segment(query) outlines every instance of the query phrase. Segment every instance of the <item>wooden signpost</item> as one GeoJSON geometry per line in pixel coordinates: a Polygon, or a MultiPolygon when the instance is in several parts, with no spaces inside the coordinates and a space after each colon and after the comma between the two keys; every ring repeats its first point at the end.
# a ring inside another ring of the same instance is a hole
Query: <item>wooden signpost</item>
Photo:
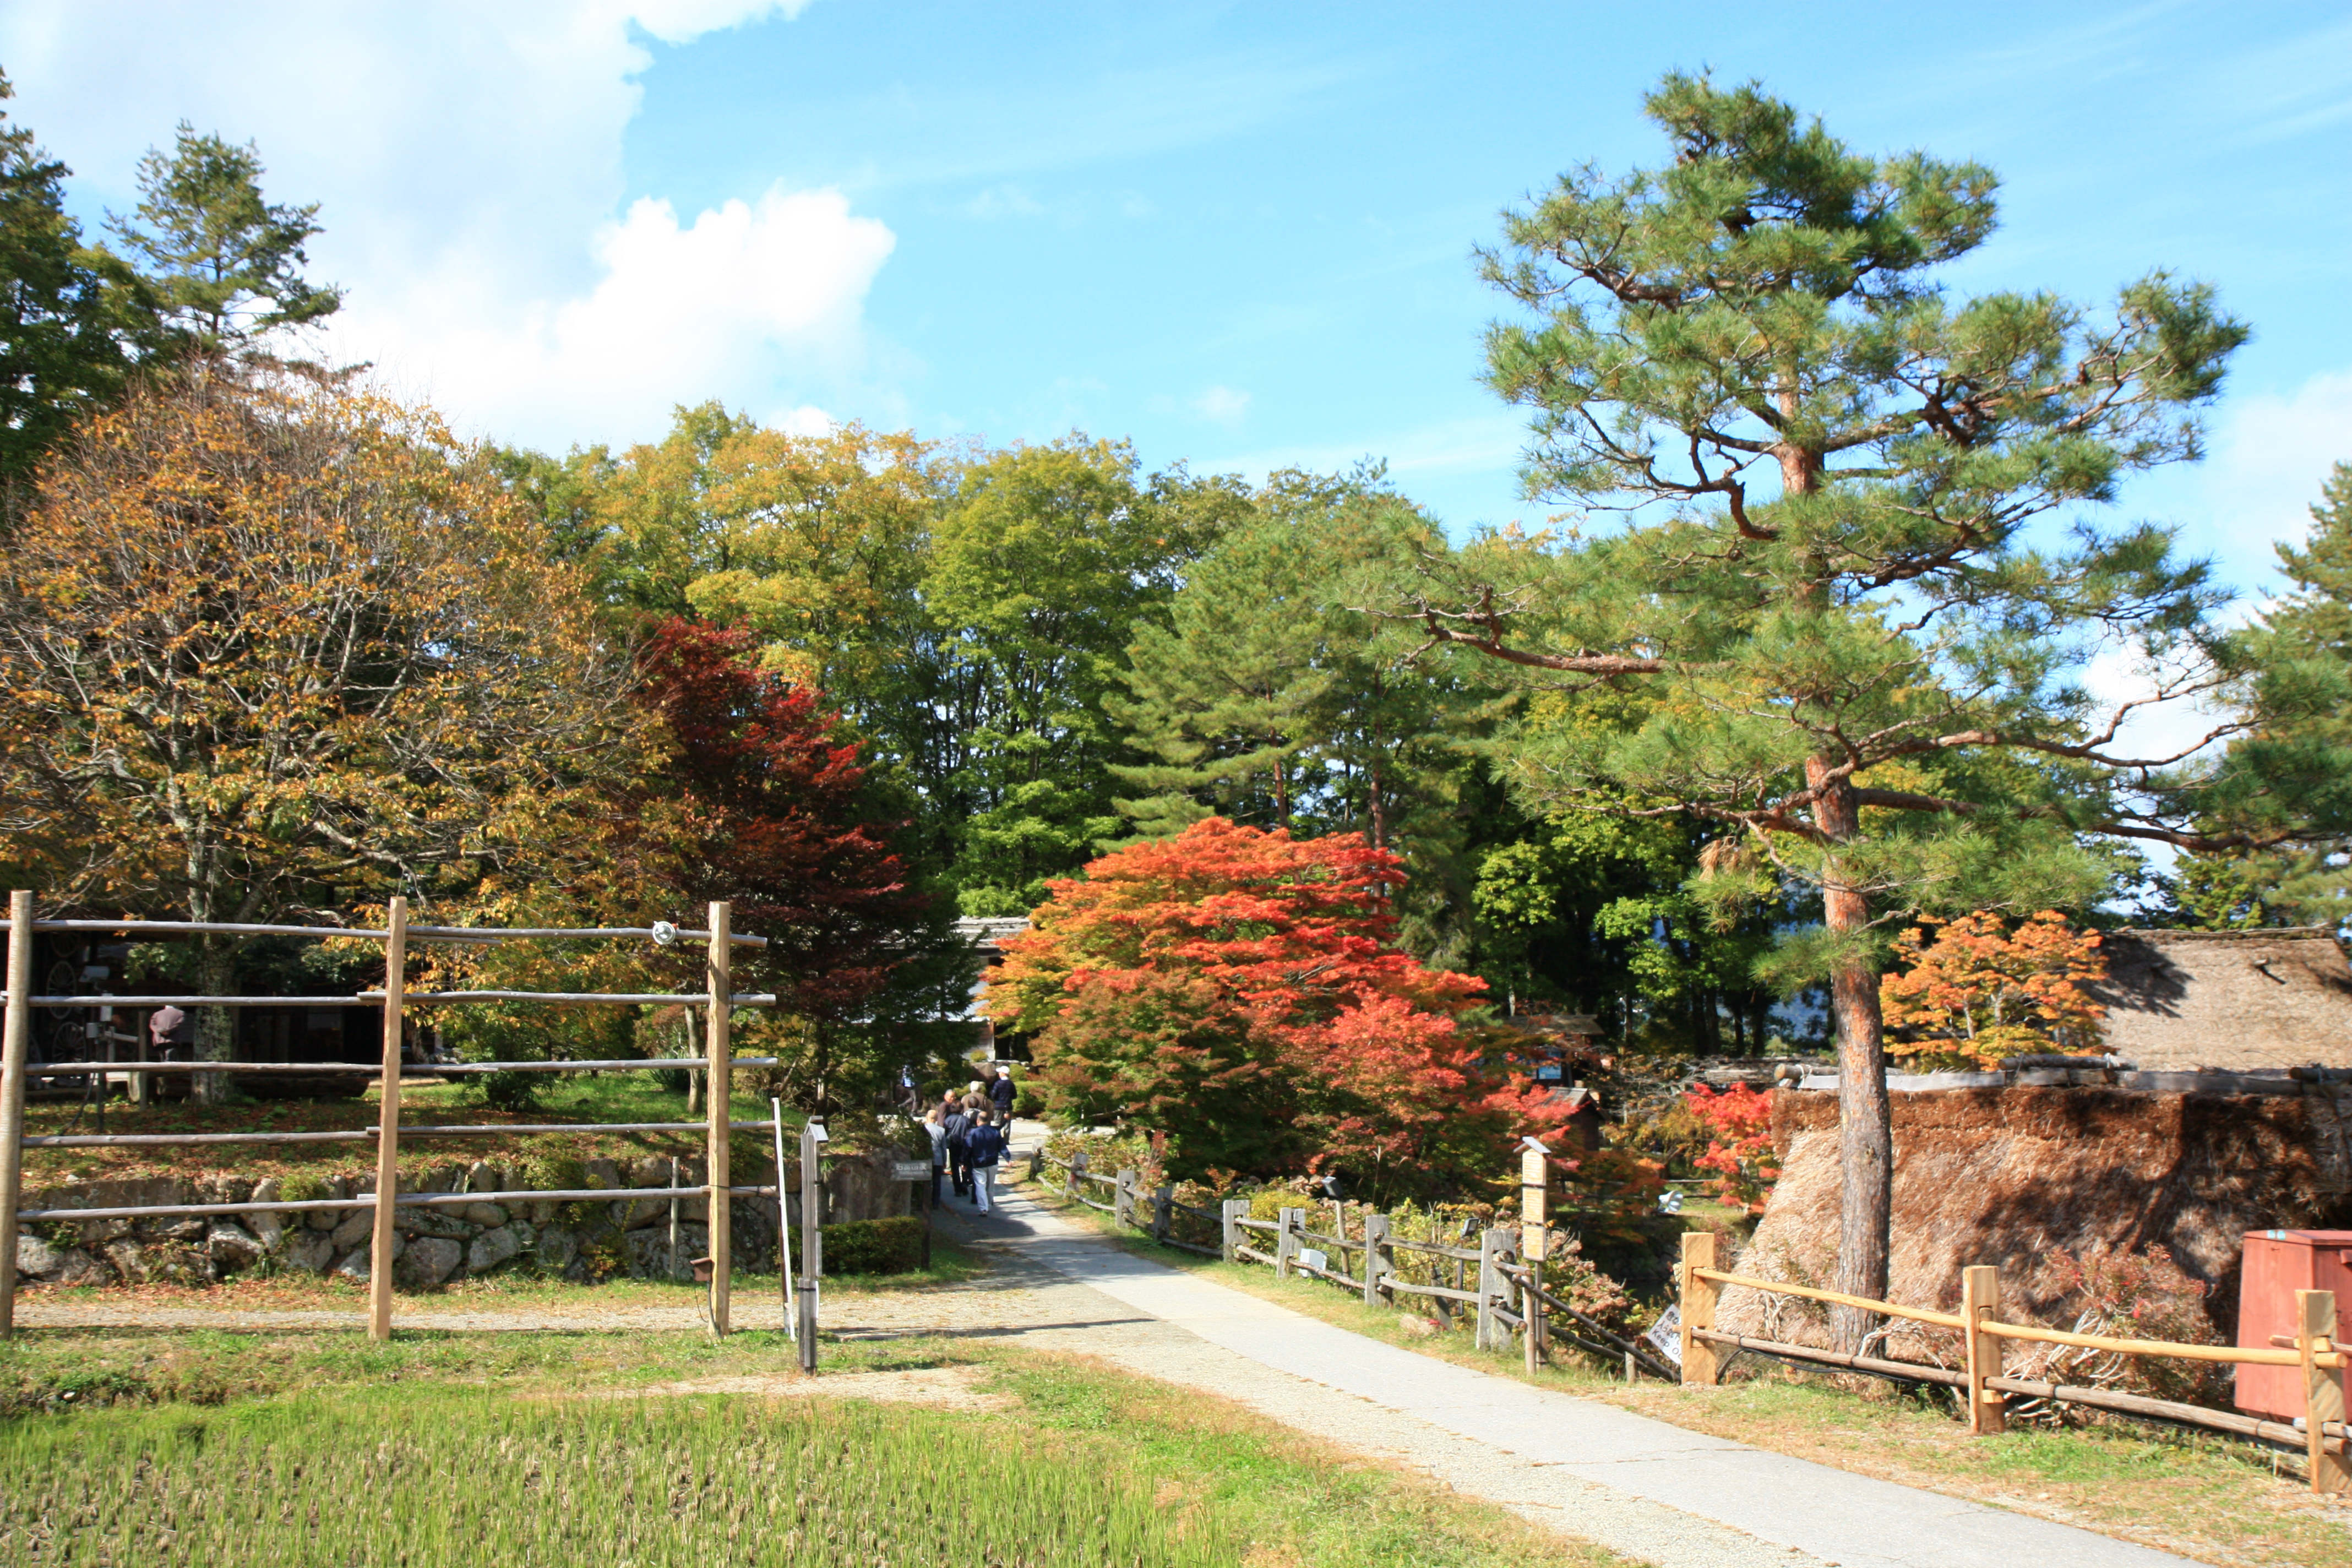
{"type": "Polygon", "coordinates": [[[1532,1373],[1545,1362],[1546,1311],[1541,1297],[1547,1236],[1546,1206],[1549,1180],[1548,1149],[1532,1137],[1523,1139],[1521,1181],[1521,1256],[1528,1273],[1528,1288],[1523,1303],[1525,1321],[1524,1341],[1527,1371],[1532,1373]]]}

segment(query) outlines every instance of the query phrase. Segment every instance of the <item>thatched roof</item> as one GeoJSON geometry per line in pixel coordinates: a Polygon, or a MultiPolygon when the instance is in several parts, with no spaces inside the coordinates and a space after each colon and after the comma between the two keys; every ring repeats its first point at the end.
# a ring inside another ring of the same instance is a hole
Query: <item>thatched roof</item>
{"type": "MultiPolygon", "coordinates": [[[[2309,1087],[2300,1095],[2238,1097],[2142,1093],[2104,1089],[1984,1089],[1895,1095],[1891,1109],[1895,1149],[1890,1300],[1947,1309],[1958,1304],[1960,1268],[1979,1263],[1999,1266],[2006,1301],[2051,1321],[2072,1316],[2053,1250],[2167,1248],[2188,1276],[2208,1285],[2208,1311],[2223,1330],[2234,1325],[2241,1240],[2249,1229],[2340,1225],[2352,1218],[2352,1088],[2309,1087]]],[[[1738,1268],[1758,1277],[1826,1285],[1834,1279],[1842,1204],[1835,1096],[1782,1089],[1774,1095],[1773,1131],[1783,1171],[1738,1268]]],[[[1727,1292],[1719,1322],[1731,1331],[1817,1342],[1824,1327],[1818,1315],[1745,1289],[1727,1292]]],[[[1937,1336],[1897,1333],[1907,1355],[1937,1336]]]]}
{"type": "Polygon", "coordinates": [[[2105,1048],[2147,1070],[2239,1069],[2307,1065],[2352,1066],[2352,968],[2331,931],[2325,928],[2288,928],[2223,932],[2126,929],[2107,933],[2103,945],[2110,977],[2094,989],[2107,1005],[2105,1048]]]}

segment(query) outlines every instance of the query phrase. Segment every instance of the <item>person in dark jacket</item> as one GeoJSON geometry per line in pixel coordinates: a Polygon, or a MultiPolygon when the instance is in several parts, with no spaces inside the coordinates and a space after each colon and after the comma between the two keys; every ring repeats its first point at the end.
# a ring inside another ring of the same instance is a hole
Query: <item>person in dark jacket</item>
{"type": "Polygon", "coordinates": [[[967,1139],[973,1125],[972,1113],[960,1104],[943,1119],[944,1137],[952,1189],[959,1195],[968,1195],[970,1178],[967,1157],[967,1139]]]}
{"type": "Polygon", "coordinates": [[[999,1065],[996,1069],[996,1075],[988,1090],[996,1126],[1008,1135],[1013,1122],[1016,1090],[1008,1067],[999,1065]]]}
{"type": "Polygon", "coordinates": [[[966,1135],[966,1154],[971,1194],[975,1202],[975,1213],[991,1213],[991,1186],[994,1168],[1004,1152],[1005,1143],[1003,1132],[994,1123],[992,1110],[982,1110],[976,1113],[976,1123],[966,1135]]]}

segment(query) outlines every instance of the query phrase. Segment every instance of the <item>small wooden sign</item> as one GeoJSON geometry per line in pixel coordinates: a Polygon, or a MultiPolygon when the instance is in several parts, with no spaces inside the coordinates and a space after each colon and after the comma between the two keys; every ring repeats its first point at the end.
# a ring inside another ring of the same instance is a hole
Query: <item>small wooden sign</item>
{"type": "Polygon", "coordinates": [[[1547,1155],[1538,1149],[1527,1148],[1522,1151],[1521,1189],[1522,1229],[1522,1255],[1530,1261],[1540,1261],[1545,1254],[1549,1168],[1547,1155]]]}
{"type": "Polygon", "coordinates": [[[892,1169],[892,1180],[899,1182],[924,1182],[929,1179],[932,1168],[928,1161],[908,1161],[901,1160],[894,1162],[892,1169]]]}

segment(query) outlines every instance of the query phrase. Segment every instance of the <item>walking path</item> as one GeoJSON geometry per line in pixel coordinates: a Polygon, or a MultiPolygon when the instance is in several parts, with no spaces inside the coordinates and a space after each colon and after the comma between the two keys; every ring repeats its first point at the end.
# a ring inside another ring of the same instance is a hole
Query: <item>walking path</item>
{"type": "Polygon", "coordinates": [[[1026,1341],[1056,1340],[1134,1370],[1231,1397],[1286,1424],[1423,1467],[1461,1491],[1486,1498],[1561,1531],[1668,1568],[1829,1563],[1847,1568],[2004,1568],[2063,1562],[2070,1568],[2154,1568],[2189,1560],[2067,1526],[1789,1458],[1387,1345],[1126,1251],[1042,1209],[1016,1190],[1002,1194],[994,1216],[957,1216],[979,1242],[1054,1272],[1141,1315],[1157,1332],[1114,1332],[1100,1314],[1087,1331],[1024,1333],[1026,1341]]]}

